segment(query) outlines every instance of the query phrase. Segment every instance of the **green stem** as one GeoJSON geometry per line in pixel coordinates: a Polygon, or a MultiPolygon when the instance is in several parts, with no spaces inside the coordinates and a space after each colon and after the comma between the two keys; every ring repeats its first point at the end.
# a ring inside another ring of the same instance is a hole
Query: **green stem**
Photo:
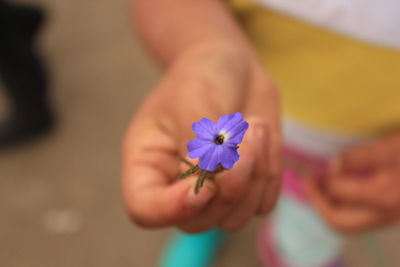
{"type": "Polygon", "coordinates": [[[199,169],[198,165],[194,166],[185,172],[180,175],[179,178],[179,179],[183,179],[198,171],[199,169]]]}
{"type": "Polygon", "coordinates": [[[202,170],[200,173],[200,175],[196,183],[194,192],[196,193],[194,194],[197,194],[202,186],[203,186],[205,180],[210,173],[207,171],[202,170]]]}
{"type": "Polygon", "coordinates": [[[180,156],[179,155],[179,160],[180,160],[187,165],[192,168],[196,166],[193,164],[185,158],[180,156]]]}

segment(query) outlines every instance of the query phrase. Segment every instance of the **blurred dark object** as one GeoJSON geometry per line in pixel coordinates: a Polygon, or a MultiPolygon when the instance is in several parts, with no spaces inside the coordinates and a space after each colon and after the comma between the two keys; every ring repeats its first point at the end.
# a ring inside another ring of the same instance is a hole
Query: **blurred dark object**
{"type": "Polygon", "coordinates": [[[0,123],[0,149],[13,146],[27,140],[40,136],[48,132],[52,127],[53,121],[49,107],[47,96],[48,81],[43,67],[35,47],[35,37],[42,24],[44,19],[44,12],[38,8],[13,4],[0,0],[0,76],[5,87],[6,93],[10,100],[11,106],[7,119],[0,123]]]}

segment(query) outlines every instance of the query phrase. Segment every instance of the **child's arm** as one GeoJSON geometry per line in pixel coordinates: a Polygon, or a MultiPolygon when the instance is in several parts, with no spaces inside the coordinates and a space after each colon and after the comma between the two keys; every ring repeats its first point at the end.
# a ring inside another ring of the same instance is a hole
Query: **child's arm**
{"type": "Polygon", "coordinates": [[[350,149],[344,153],[339,158],[335,159],[331,165],[330,175],[322,187],[315,181],[309,180],[308,187],[309,194],[315,205],[325,219],[337,229],[349,232],[357,232],[368,229],[381,226],[395,222],[400,218],[400,132],[393,135],[376,140],[368,144],[350,149]]]}
{"type": "Polygon", "coordinates": [[[218,0],[135,0],[135,21],[141,35],[147,46],[162,64],[169,68],[161,81],[146,99],[138,111],[127,132],[124,144],[123,189],[125,201],[130,215],[136,223],[148,227],[177,226],[186,231],[192,232],[201,231],[217,225],[229,230],[239,229],[254,215],[268,212],[275,203],[279,191],[280,181],[280,139],[278,113],[278,99],[276,89],[259,64],[230,14],[218,0]],[[204,116],[215,121],[220,115],[233,113],[238,111],[242,112],[249,120],[250,127],[244,141],[239,150],[241,158],[234,168],[221,174],[214,180],[207,180],[204,186],[197,195],[193,194],[195,176],[178,181],[177,177],[182,168],[178,160],[178,155],[187,156],[186,143],[193,138],[190,125],[204,116]]]}
{"type": "Polygon", "coordinates": [[[210,44],[227,44],[235,47],[248,57],[255,57],[246,39],[242,33],[231,13],[221,0],[135,0],[133,8],[135,27],[145,45],[158,60],[164,65],[169,66],[180,55],[186,51],[210,44]]]}

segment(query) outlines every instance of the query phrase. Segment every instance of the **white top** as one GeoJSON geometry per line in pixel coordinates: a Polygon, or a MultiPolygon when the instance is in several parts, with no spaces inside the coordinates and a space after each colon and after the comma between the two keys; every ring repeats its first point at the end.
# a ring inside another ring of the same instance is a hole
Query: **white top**
{"type": "Polygon", "coordinates": [[[335,134],[318,129],[308,125],[305,125],[294,120],[286,117],[282,123],[283,138],[286,146],[306,152],[308,154],[319,157],[330,157],[338,154],[350,147],[355,145],[359,145],[368,141],[372,136],[367,136],[335,134]]]}
{"type": "Polygon", "coordinates": [[[316,25],[371,43],[400,49],[400,0],[254,0],[257,2],[268,7],[304,20],[316,25]]]}

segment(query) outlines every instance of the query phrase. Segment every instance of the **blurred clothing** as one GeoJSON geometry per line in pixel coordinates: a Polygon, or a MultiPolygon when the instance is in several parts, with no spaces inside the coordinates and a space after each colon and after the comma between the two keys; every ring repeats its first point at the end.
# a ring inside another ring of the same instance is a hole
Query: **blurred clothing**
{"type": "Polygon", "coordinates": [[[352,38],[358,39],[367,43],[374,44],[381,46],[391,47],[396,49],[400,47],[400,36],[398,26],[400,23],[400,18],[399,14],[400,8],[400,2],[397,0],[303,0],[299,1],[289,0],[254,0],[259,4],[282,13],[289,15],[301,20],[325,29],[345,35],[352,38]]]}
{"type": "Polygon", "coordinates": [[[253,45],[266,69],[276,81],[281,92],[284,116],[283,129],[284,141],[286,149],[283,191],[272,218],[262,232],[260,239],[260,254],[266,266],[285,267],[315,267],[338,266],[342,264],[340,257],[342,242],[340,235],[331,230],[310,205],[303,191],[301,179],[307,175],[321,179],[325,178],[325,169],[330,158],[346,149],[399,126],[400,122],[400,15],[400,2],[392,0],[227,0],[253,45]]]}
{"type": "Polygon", "coordinates": [[[281,195],[272,217],[264,226],[259,237],[259,246],[260,256],[266,266],[283,267],[332,267],[344,266],[341,256],[343,241],[341,235],[332,230],[320,217],[309,202],[303,188],[302,178],[306,176],[311,176],[317,179],[325,179],[329,159],[349,147],[365,142],[365,138],[347,138],[320,131],[297,123],[289,119],[285,119],[283,123],[283,132],[285,143],[285,149],[284,153],[285,167],[283,178],[283,186],[281,195]]]}
{"type": "Polygon", "coordinates": [[[320,217],[309,202],[303,188],[302,177],[311,176],[317,179],[325,179],[328,162],[331,157],[351,146],[364,142],[364,139],[346,138],[319,131],[315,129],[305,127],[290,120],[283,120],[283,131],[285,143],[284,157],[285,161],[285,168],[283,178],[283,186],[281,195],[272,217],[262,229],[259,239],[260,256],[266,266],[283,267],[323,267],[344,266],[341,256],[343,241],[341,236],[330,228],[320,217]]]}
{"type": "Polygon", "coordinates": [[[400,119],[400,78],[399,74],[400,64],[400,32],[399,23],[400,3],[394,0],[343,1],[337,0],[324,1],[318,0],[308,0],[296,1],[258,0],[258,4],[249,0],[229,0],[240,22],[259,55],[265,67],[277,83],[282,94],[284,116],[306,126],[317,128],[324,131],[355,138],[366,135],[375,135],[398,126],[400,119]]]}

